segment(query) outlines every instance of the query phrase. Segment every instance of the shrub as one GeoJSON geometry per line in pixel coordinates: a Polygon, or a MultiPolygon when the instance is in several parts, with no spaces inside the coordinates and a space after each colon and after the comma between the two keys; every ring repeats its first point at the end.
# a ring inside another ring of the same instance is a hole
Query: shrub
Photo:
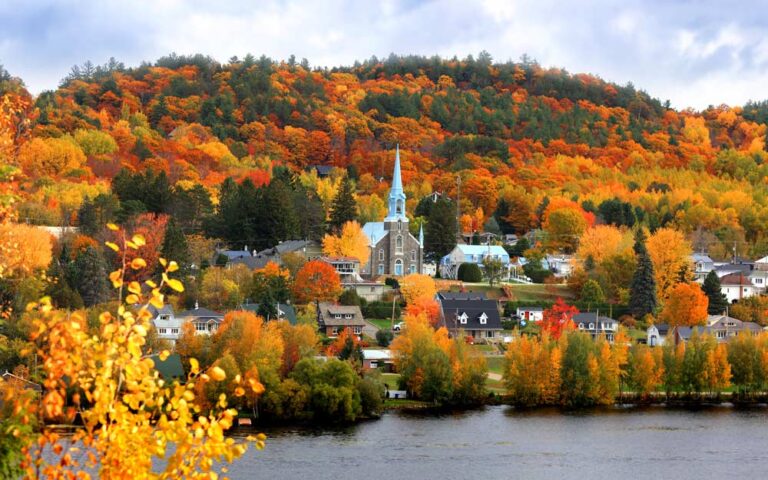
{"type": "Polygon", "coordinates": [[[390,343],[393,339],[393,333],[388,330],[378,330],[375,335],[377,344],[382,347],[388,347],[390,343]]]}
{"type": "Polygon", "coordinates": [[[478,265],[471,263],[462,263],[459,267],[457,278],[461,281],[472,283],[476,283],[481,282],[483,277],[480,269],[478,265]]]}

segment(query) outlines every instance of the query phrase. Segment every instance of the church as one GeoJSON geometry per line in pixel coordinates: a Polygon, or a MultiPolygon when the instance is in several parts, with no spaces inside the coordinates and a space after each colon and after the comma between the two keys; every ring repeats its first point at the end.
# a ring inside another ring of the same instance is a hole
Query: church
{"type": "Polygon", "coordinates": [[[399,149],[399,145],[396,150],[395,162],[391,188],[388,199],[388,213],[383,222],[367,222],[362,229],[368,238],[371,251],[370,260],[366,265],[362,266],[361,273],[371,278],[385,275],[398,276],[422,272],[423,258],[423,227],[420,231],[418,240],[409,231],[409,221],[405,213],[406,197],[403,190],[401,175],[399,149]]]}

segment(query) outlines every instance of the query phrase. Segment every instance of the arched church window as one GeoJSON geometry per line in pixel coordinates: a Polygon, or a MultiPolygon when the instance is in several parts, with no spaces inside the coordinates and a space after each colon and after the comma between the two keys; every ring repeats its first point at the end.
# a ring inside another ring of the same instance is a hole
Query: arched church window
{"type": "Polygon", "coordinates": [[[398,259],[395,263],[395,267],[394,274],[398,276],[402,276],[403,274],[403,264],[402,260],[398,259]]]}
{"type": "Polygon", "coordinates": [[[382,249],[380,249],[378,253],[378,257],[380,261],[383,261],[384,259],[384,250],[382,249]]]}
{"type": "Polygon", "coordinates": [[[403,238],[401,235],[397,235],[396,240],[396,252],[398,253],[402,253],[403,249],[403,238]]]}

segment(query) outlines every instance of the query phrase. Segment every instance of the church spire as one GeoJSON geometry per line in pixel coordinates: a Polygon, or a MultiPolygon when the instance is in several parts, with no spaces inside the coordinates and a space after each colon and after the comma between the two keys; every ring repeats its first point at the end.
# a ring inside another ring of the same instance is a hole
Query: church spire
{"type": "Polygon", "coordinates": [[[403,189],[401,177],[400,159],[399,150],[399,144],[397,144],[396,149],[396,155],[395,160],[393,177],[390,196],[394,193],[399,193],[403,192],[403,189]]]}
{"type": "Polygon", "coordinates": [[[405,211],[405,204],[406,198],[403,189],[401,175],[399,147],[399,143],[396,148],[396,153],[394,169],[388,203],[388,213],[385,222],[395,222],[399,221],[406,222],[408,221],[405,211]]]}

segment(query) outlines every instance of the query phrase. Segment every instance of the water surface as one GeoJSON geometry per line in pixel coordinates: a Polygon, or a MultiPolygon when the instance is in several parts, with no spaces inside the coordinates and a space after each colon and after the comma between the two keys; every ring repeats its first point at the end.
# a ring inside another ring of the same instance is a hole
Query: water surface
{"type": "Polygon", "coordinates": [[[246,456],[230,466],[229,476],[234,479],[352,479],[356,480],[399,479],[547,479],[552,478],[643,479],[764,478],[768,475],[768,409],[740,410],[724,407],[693,411],[659,408],[568,413],[556,411],[519,411],[502,406],[439,416],[398,412],[385,414],[381,419],[349,427],[333,429],[286,428],[268,430],[269,437],[265,451],[250,449],[246,456]]]}

